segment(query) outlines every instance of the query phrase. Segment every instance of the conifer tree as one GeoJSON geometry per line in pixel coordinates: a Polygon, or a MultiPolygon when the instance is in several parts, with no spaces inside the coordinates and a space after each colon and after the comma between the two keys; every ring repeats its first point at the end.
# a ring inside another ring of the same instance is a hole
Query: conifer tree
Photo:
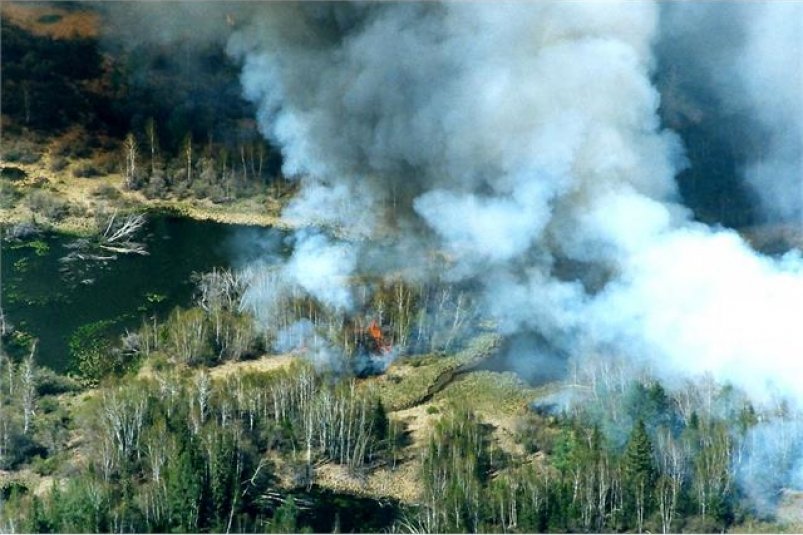
{"type": "Polygon", "coordinates": [[[631,495],[633,510],[637,526],[639,532],[643,532],[645,515],[649,512],[652,495],[652,487],[657,476],[653,458],[653,447],[649,437],[643,420],[638,420],[631,434],[627,444],[623,459],[626,484],[631,495]]]}

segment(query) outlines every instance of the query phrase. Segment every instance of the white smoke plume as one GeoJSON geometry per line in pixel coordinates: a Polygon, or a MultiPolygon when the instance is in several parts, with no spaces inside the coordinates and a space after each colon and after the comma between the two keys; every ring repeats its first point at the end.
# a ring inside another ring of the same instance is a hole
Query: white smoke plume
{"type": "Polygon", "coordinates": [[[708,72],[708,91],[726,95],[768,133],[766,151],[748,161],[743,174],[763,200],[767,211],[787,220],[801,215],[801,109],[800,64],[800,3],[772,3],[743,7],[718,3],[662,8],[651,2],[502,2],[498,3],[261,4],[228,40],[228,53],[241,60],[243,93],[258,106],[261,132],[282,149],[285,173],[301,180],[301,192],[284,214],[298,223],[318,225],[319,232],[302,231],[291,259],[266,278],[256,277],[244,300],[265,315],[285,284],[300,286],[330,307],[345,309],[353,303],[348,280],[353,274],[393,272],[424,280],[432,274],[431,253],[438,250],[448,256],[446,279],[477,287],[483,310],[506,335],[536,334],[542,353],[572,355],[592,350],[648,363],[664,377],[709,373],[767,402],[780,394],[803,406],[803,260],[797,252],[775,259],[756,253],[733,231],[697,223],[679,196],[675,176],[688,164],[680,138],[659,121],[660,94],[652,82],[657,62],[653,47],[661,32],[680,39],[679,49],[697,52],[696,70],[708,72]],[[738,23],[733,32],[717,39],[708,31],[717,17],[738,23]]]}
{"type": "MultiPolygon", "coordinates": [[[[654,360],[664,372],[711,373],[746,389],[761,400],[779,389],[795,397],[803,377],[803,334],[797,327],[803,307],[803,263],[793,253],[778,261],[755,254],[735,233],[694,223],[678,197],[673,176],[685,165],[679,138],[660,126],[657,114],[660,98],[650,79],[655,65],[651,47],[658,28],[659,9],[651,3],[506,3],[498,4],[440,4],[284,6],[267,11],[229,41],[229,51],[242,59],[245,94],[259,105],[262,131],[283,148],[287,173],[304,176],[301,198],[287,210],[295,217],[377,237],[444,249],[452,259],[451,278],[476,281],[483,289],[485,307],[504,332],[535,331],[568,353],[580,338],[613,353],[654,360]],[[556,267],[562,259],[605,273],[599,288],[591,288],[582,277],[566,276],[556,267]]],[[[361,267],[360,250],[371,248],[362,242],[298,248],[286,269],[297,280],[340,280],[361,267]],[[334,275],[327,255],[333,246],[342,258],[334,275]]],[[[347,288],[334,282],[313,282],[312,292],[339,307],[346,303],[347,288]]],[[[409,258],[388,254],[386,269],[409,263],[409,258]]]]}

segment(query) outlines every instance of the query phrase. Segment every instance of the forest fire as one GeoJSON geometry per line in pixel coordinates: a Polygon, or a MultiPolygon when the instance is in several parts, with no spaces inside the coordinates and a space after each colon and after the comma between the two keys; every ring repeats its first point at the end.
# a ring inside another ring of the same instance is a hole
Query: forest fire
{"type": "Polygon", "coordinates": [[[376,354],[377,353],[386,355],[392,352],[392,344],[385,340],[381,329],[376,320],[373,319],[366,330],[366,333],[370,338],[373,343],[376,354]]]}

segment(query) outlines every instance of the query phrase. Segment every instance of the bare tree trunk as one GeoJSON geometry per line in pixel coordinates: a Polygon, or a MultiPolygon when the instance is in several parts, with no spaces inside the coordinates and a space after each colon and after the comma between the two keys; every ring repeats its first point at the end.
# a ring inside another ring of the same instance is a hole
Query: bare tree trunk
{"type": "Polygon", "coordinates": [[[133,133],[129,133],[125,139],[123,144],[125,153],[125,175],[126,187],[132,188],[134,184],[136,172],[136,163],[138,151],[136,140],[133,133]]]}
{"type": "Polygon", "coordinates": [[[191,134],[188,134],[185,143],[185,153],[187,170],[186,175],[188,184],[192,181],[192,138],[191,134]]]}
{"type": "Polygon", "coordinates": [[[33,360],[36,347],[36,342],[34,342],[30,353],[22,364],[21,377],[22,398],[23,418],[23,432],[27,435],[30,431],[32,422],[35,415],[36,395],[36,385],[33,360]]]}
{"type": "Polygon", "coordinates": [[[2,229],[0,229],[0,336],[5,336],[8,332],[8,327],[3,307],[3,298],[2,291],[3,287],[2,270],[2,261],[3,237],[2,229]]]}

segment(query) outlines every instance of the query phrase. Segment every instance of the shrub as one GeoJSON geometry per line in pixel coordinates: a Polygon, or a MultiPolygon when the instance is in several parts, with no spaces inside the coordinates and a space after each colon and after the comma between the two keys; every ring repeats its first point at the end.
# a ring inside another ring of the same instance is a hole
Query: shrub
{"type": "Polygon", "coordinates": [[[50,170],[54,172],[58,172],[62,171],[66,168],[68,164],[68,160],[64,157],[60,156],[53,156],[51,160],[49,167],[50,170]]]}
{"type": "Polygon", "coordinates": [[[19,168],[15,167],[4,167],[0,169],[0,178],[10,181],[18,181],[23,180],[27,177],[27,173],[23,170],[19,168]]]}
{"type": "Polygon", "coordinates": [[[38,162],[41,158],[41,154],[36,151],[22,151],[18,161],[24,164],[32,164],[38,162]]]}
{"type": "Polygon", "coordinates": [[[98,159],[97,163],[97,167],[100,172],[107,175],[117,172],[119,170],[119,166],[117,160],[113,158],[109,157],[98,159]]]}
{"type": "Polygon", "coordinates": [[[158,170],[150,177],[148,184],[144,187],[143,192],[148,199],[157,198],[164,198],[167,194],[167,185],[162,171],[158,170]]]}
{"type": "Polygon", "coordinates": [[[70,392],[74,392],[80,389],[80,385],[72,378],[68,376],[59,374],[45,367],[42,367],[37,370],[37,392],[39,396],[53,396],[70,392]]]}
{"type": "Polygon", "coordinates": [[[49,219],[56,221],[63,219],[69,212],[69,204],[65,201],[54,195],[46,191],[34,191],[28,195],[27,200],[28,207],[34,212],[42,215],[49,219]]]}
{"type": "Polygon", "coordinates": [[[2,152],[2,159],[8,162],[19,162],[21,157],[21,152],[16,149],[9,149],[2,152]]]}
{"type": "Polygon", "coordinates": [[[202,199],[207,197],[209,189],[209,184],[204,181],[200,180],[195,180],[190,187],[191,194],[196,198],[202,199]]]}
{"type": "Polygon", "coordinates": [[[13,185],[0,181],[0,208],[5,209],[11,209],[15,207],[22,195],[13,185]]]}
{"type": "Polygon", "coordinates": [[[213,203],[217,204],[221,204],[226,202],[230,200],[222,186],[218,185],[214,185],[209,189],[208,194],[209,198],[213,203]]]}
{"type": "Polygon", "coordinates": [[[75,167],[72,172],[73,176],[80,178],[88,178],[100,176],[101,174],[99,170],[93,163],[89,162],[84,162],[75,167]]]}
{"type": "Polygon", "coordinates": [[[93,196],[104,199],[111,200],[119,199],[121,195],[120,191],[115,187],[109,184],[102,184],[95,189],[92,193],[93,196]]]}
{"type": "Polygon", "coordinates": [[[175,196],[179,199],[185,199],[190,196],[190,190],[188,185],[186,181],[182,181],[175,184],[173,188],[173,192],[175,196]]]}

